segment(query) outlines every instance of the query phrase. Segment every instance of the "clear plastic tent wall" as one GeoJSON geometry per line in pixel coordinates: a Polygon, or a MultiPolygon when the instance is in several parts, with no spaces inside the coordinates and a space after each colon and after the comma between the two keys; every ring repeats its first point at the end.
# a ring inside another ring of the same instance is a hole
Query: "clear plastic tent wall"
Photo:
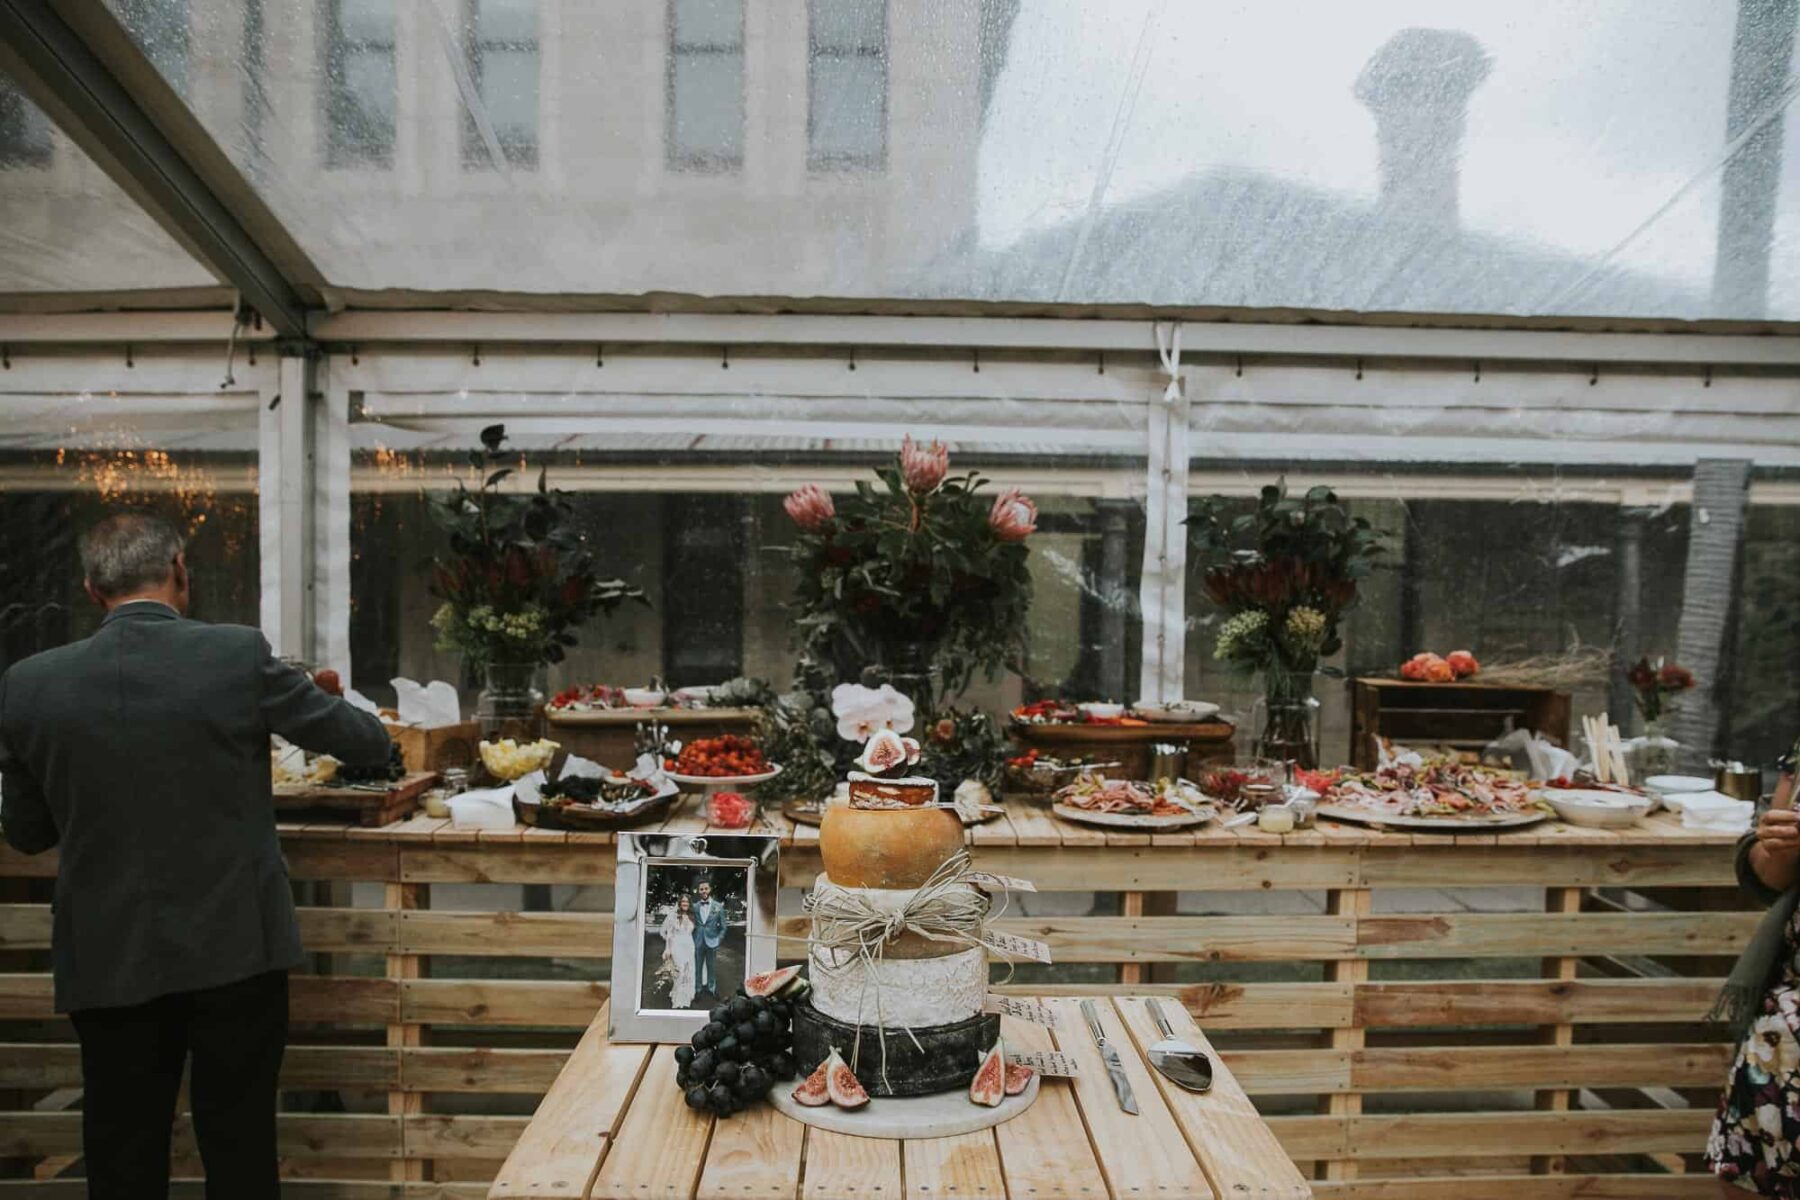
{"type": "MultiPolygon", "coordinates": [[[[1800,584],[1800,401],[1787,323],[1800,318],[1792,14],[1776,3],[1086,3],[1069,0],[644,0],[604,4],[519,0],[115,0],[108,5],[149,69],[280,229],[313,322],[315,417],[284,419],[282,358],[248,329],[239,346],[193,338],[48,349],[18,337],[0,379],[0,500],[64,540],[105,503],[173,504],[192,528],[233,534],[196,552],[220,588],[209,615],[261,622],[377,693],[392,675],[453,675],[458,664],[434,650],[425,567],[435,546],[422,497],[459,479],[480,427],[496,422],[578,500],[605,563],[650,593],[652,605],[603,622],[551,682],[713,682],[742,671],[782,681],[792,663],[781,495],[805,481],[846,489],[911,432],[1041,504],[1030,661],[970,696],[990,709],[1041,695],[1210,697],[1245,712],[1254,688],[1211,657],[1217,621],[1186,551],[1183,518],[1199,496],[1329,482],[1389,535],[1389,564],[1366,589],[1337,668],[1383,673],[1418,649],[1520,657],[1584,645],[1677,657],[1694,586],[1738,597],[1710,672],[1723,714],[1716,749],[1768,760],[1800,725],[1800,631],[1790,599],[1800,584]],[[1727,510],[1694,497],[1740,477],[1741,528],[1722,574],[1690,544],[1727,510]]],[[[0,83],[0,299],[16,311],[126,305],[158,311],[232,304],[231,282],[193,256],[12,84],[0,83]]],[[[67,557],[6,555],[5,572],[9,659],[82,628],[67,557]],[[48,593],[69,615],[45,624],[48,593]]],[[[1324,688],[1326,757],[1342,758],[1349,719],[1340,690],[1324,688]]],[[[1579,710],[1628,705],[1616,674],[1581,689],[1579,710]]]]}

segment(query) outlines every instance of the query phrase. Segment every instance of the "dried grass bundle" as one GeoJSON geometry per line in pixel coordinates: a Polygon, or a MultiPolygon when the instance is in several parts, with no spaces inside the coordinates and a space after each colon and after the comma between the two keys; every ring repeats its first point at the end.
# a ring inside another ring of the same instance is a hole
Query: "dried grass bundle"
{"type": "Polygon", "coordinates": [[[1587,685],[1604,684],[1610,677],[1614,656],[1612,649],[1578,644],[1558,653],[1529,656],[1513,660],[1484,664],[1475,682],[1505,686],[1540,687],[1569,690],[1587,685]]]}

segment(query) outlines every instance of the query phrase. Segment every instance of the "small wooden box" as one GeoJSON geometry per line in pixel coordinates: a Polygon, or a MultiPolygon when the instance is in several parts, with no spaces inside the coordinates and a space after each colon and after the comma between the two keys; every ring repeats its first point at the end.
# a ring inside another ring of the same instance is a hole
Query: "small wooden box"
{"type": "Polygon", "coordinates": [[[1373,770],[1379,762],[1378,739],[1384,738],[1417,748],[1436,746],[1477,751],[1506,732],[1508,727],[1529,729],[1567,747],[1569,738],[1571,695],[1544,687],[1490,685],[1475,682],[1431,683],[1383,679],[1356,679],[1350,680],[1352,717],[1349,759],[1360,770],[1373,770]]]}
{"type": "Polygon", "coordinates": [[[479,762],[478,746],[481,739],[479,723],[471,719],[456,724],[429,728],[391,724],[387,726],[390,736],[400,747],[405,768],[409,772],[440,772],[449,768],[473,769],[479,762]]]}
{"type": "Polygon", "coordinates": [[[1228,722],[1214,720],[1192,724],[1152,723],[1134,726],[1015,722],[1008,729],[1015,743],[1025,749],[1035,748],[1058,758],[1082,757],[1091,761],[1097,759],[1117,761],[1121,764],[1118,774],[1127,779],[1141,780],[1149,778],[1154,745],[1166,743],[1184,747],[1187,754],[1187,769],[1190,779],[1202,765],[1235,762],[1233,739],[1235,727],[1228,722]]]}

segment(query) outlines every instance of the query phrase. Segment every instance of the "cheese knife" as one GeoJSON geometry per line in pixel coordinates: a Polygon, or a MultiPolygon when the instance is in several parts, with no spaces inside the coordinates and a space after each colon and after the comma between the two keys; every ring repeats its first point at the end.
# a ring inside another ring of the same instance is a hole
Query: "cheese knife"
{"type": "Polygon", "coordinates": [[[1148,1056],[1153,1067],[1167,1078],[1187,1090],[1203,1093],[1211,1089],[1213,1081],[1212,1063],[1207,1055],[1190,1044],[1177,1038],[1157,998],[1148,998],[1146,1007],[1163,1038],[1149,1047],[1148,1056]]]}
{"type": "Polygon", "coordinates": [[[1132,1089],[1124,1071],[1120,1053],[1108,1041],[1100,1024],[1094,1002],[1083,999],[1080,1007],[1101,1056],[1121,1109],[1129,1115],[1138,1115],[1138,1109],[1132,1089]]]}

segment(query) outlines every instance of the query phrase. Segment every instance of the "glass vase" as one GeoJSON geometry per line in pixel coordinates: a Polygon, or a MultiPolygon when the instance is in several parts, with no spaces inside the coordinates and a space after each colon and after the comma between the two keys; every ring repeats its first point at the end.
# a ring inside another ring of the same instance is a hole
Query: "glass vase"
{"type": "Polygon", "coordinates": [[[1636,782],[1655,776],[1675,773],[1681,748],[1679,743],[1668,736],[1670,717],[1666,714],[1658,719],[1645,719],[1643,736],[1634,751],[1632,767],[1636,782]]]}
{"type": "Polygon", "coordinates": [[[483,739],[512,738],[517,741],[535,741],[542,735],[544,695],[539,678],[544,664],[533,662],[491,662],[484,667],[484,685],[478,696],[476,713],[483,739]]]}
{"type": "Polygon", "coordinates": [[[1312,671],[1276,668],[1263,672],[1264,691],[1253,707],[1253,723],[1255,730],[1255,753],[1260,758],[1289,763],[1308,769],[1316,769],[1319,763],[1319,728],[1320,704],[1313,692],[1315,675],[1312,671]]]}

